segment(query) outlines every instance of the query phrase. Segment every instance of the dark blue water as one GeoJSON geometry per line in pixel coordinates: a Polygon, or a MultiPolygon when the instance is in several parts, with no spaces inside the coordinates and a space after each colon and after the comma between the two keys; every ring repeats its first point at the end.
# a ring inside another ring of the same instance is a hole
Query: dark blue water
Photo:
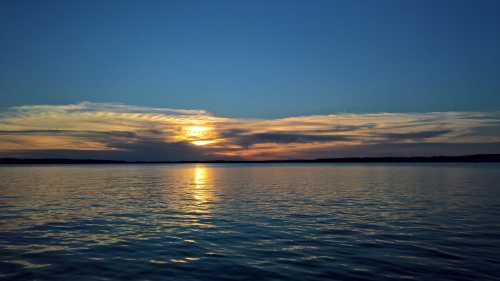
{"type": "Polygon", "coordinates": [[[0,167],[0,280],[500,280],[500,166],[496,164],[414,164],[394,165],[372,164],[341,164],[235,165],[186,165],[6,166],[0,167]]]}

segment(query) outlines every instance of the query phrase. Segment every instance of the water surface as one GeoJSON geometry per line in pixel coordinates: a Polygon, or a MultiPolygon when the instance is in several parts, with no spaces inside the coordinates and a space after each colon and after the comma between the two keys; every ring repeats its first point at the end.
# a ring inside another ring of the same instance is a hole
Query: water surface
{"type": "Polygon", "coordinates": [[[498,280],[500,273],[500,166],[496,164],[263,164],[194,165],[76,165],[0,166],[0,279],[11,280],[498,280]]]}

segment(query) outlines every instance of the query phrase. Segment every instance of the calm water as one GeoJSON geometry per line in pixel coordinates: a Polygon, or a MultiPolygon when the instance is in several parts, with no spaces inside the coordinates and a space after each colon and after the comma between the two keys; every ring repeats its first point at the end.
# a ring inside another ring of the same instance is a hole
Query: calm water
{"type": "Polygon", "coordinates": [[[297,280],[500,280],[500,166],[496,164],[406,164],[402,165],[364,164],[328,164],[254,165],[235,164],[231,165],[186,165],[4,166],[0,168],[0,279],[9,280],[297,280]]]}

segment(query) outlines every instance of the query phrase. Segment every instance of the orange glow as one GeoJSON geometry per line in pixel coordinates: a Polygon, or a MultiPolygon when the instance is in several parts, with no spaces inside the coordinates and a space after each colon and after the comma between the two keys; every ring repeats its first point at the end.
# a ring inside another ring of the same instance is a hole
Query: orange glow
{"type": "Polygon", "coordinates": [[[195,187],[197,188],[201,188],[205,184],[207,175],[206,174],[206,169],[202,166],[196,166],[194,170],[194,179],[195,187]]]}
{"type": "Polygon", "coordinates": [[[214,143],[216,142],[212,140],[200,140],[198,141],[194,141],[192,142],[193,144],[198,146],[202,146],[214,143]]]}
{"type": "Polygon", "coordinates": [[[203,213],[208,213],[209,211],[206,204],[208,202],[213,201],[213,195],[211,190],[211,186],[208,179],[208,170],[205,166],[197,165],[194,169],[194,173],[193,180],[195,189],[191,191],[193,198],[196,202],[196,208],[192,212],[203,213]]]}
{"type": "Polygon", "coordinates": [[[203,126],[193,126],[185,128],[186,136],[190,138],[201,138],[205,136],[207,136],[211,129],[211,128],[203,126]]]}
{"type": "Polygon", "coordinates": [[[210,140],[209,138],[213,135],[213,129],[209,127],[205,126],[192,126],[188,127],[184,127],[184,139],[188,140],[189,141],[193,144],[197,146],[203,146],[211,144],[215,142],[214,140],[210,140]]]}
{"type": "Polygon", "coordinates": [[[41,135],[31,136],[27,135],[13,136],[0,136],[0,151],[5,150],[31,150],[54,149],[64,149],[87,150],[114,150],[114,148],[106,146],[106,144],[101,142],[72,136],[53,136],[41,135]]]}
{"type": "Polygon", "coordinates": [[[132,151],[153,140],[157,144],[165,143],[165,148],[179,144],[188,144],[197,147],[193,151],[208,158],[220,159],[229,158],[263,160],[267,159],[312,158],[324,157],[326,152],[331,154],[338,150],[389,143],[409,144],[414,143],[459,143],[463,144],[492,143],[500,142],[500,137],[495,135],[471,134],[475,128],[490,127],[492,131],[500,125],[491,123],[491,120],[497,120],[500,113],[457,112],[402,113],[339,114],[300,116],[271,119],[257,119],[218,117],[203,110],[180,110],[164,108],[151,108],[110,104],[81,103],[69,105],[38,105],[15,107],[0,113],[0,152],[7,152],[13,154],[17,151],[52,150],[87,150],[125,152],[132,151]]]}

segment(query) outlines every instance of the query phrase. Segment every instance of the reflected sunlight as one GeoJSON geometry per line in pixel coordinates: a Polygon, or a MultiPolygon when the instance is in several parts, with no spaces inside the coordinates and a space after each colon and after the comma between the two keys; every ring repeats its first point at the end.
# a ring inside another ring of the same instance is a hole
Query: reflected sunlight
{"type": "MultiPolygon", "coordinates": [[[[196,201],[197,204],[204,204],[210,201],[211,199],[209,188],[208,183],[207,185],[208,179],[208,175],[207,168],[203,166],[195,166],[194,171],[194,176],[193,180],[194,184],[193,197],[196,201]]],[[[206,211],[208,210],[203,210],[206,211]]]]}
{"type": "Polygon", "coordinates": [[[204,185],[206,181],[206,168],[202,166],[196,166],[194,170],[194,179],[195,187],[198,188],[202,188],[204,185]]]}

